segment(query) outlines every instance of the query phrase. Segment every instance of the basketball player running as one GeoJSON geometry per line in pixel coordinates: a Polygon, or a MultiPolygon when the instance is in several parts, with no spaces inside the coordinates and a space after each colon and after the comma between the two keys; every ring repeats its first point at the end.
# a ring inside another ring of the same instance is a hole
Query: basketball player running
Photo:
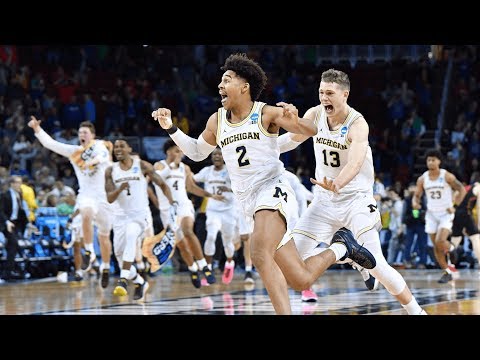
{"type": "Polygon", "coordinates": [[[105,170],[105,189],[109,203],[117,202],[121,211],[118,215],[114,232],[114,243],[115,255],[121,269],[120,278],[113,292],[115,296],[124,296],[128,294],[128,280],[132,280],[135,285],[133,300],[143,300],[149,287],[148,283],[137,271],[133,265],[137,248],[137,243],[141,241],[148,225],[149,209],[146,175],[163,190],[171,205],[173,205],[173,200],[169,189],[161,178],[155,173],[152,165],[145,161],[131,156],[132,149],[124,139],[117,139],[114,144],[114,153],[117,161],[105,170]]]}
{"type": "MultiPolygon", "coordinates": [[[[93,223],[97,224],[102,261],[99,272],[108,274],[112,249],[110,238],[110,232],[112,224],[111,208],[107,201],[104,184],[105,170],[111,163],[110,153],[104,141],[95,138],[95,128],[93,124],[87,121],[80,123],[78,134],[80,145],[72,145],[59,142],[50,137],[40,126],[41,122],[32,115],[28,125],[33,129],[36,137],[44,147],[65,157],[69,158],[76,174],[79,186],[77,201],[81,216],[83,237],[86,256],[82,265],[83,271],[89,271],[96,258],[93,241],[94,234],[93,223]]],[[[102,287],[105,282],[102,278],[102,287]]]]}
{"type": "Polygon", "coordinates": [[[417,187],[412,200],[412,208],[418,210],[421,208],[421,197],[425,191],[427,202],[427,209],[425,217],[425,231],[430,237],[434,246],[434,251],[435,257],[443,273],[438,283],[447,283],[453,279],[452,274],[452,270],[457,271],[448,266],[446,256],[450,251],[454,250],[454,245],[447,240],[452,229],[455,212],[455,207],[458,206],[465,196],[466,191],[462,183],[451,173],[444,169],[440,168],[441,158],[440,150],[432,149],[426,152],[426,162],[428,170],[423,173],[417,180],[417,187]]]}
{"type": "Polygon", "coordinates": [[[236,235],[234,239],[234,244],[236,252],[241,246],[243,249],[243,253],[245,269],[244,282],[250,288],[255,281],[253,275],[253,264],[251,256],[251,250],[250,246],[251,240],[251,235],[253,231],[254,226],[253,222],[253,218],[246,216],[244,213],[240,202],[234,197],[234,205],[236,217],[237,222],[235,228],[236,235]]]}
{"type": "MultiPolygon", "coordinates": [[[[201,270],[206,279],[208,284],[212,284],[216,282],[214,274],[208,266],[199,240],[194,231],[194,223],[195,213],[193,205],[187,194],[187,191],[201,197],[211,197],[220,201],[224,200],[224,195],[213,194],[196,185],[193,179],[193,175],[189,166],[181,162],[183,154],[179,147],[170,139],[164,143],[164,151],[167,156],[166,159],[155,163],[154,166],[155,171],[163,178],[170,189],[175,202],[178,204],[177,209],[177,220],[180,226],[179,228],[175,227],[176,245],[180,251],[180,254],[187,265],[190,272],[192,284],[197,288],[201,288],[201,280],[199,274],[199,269],[201,270]]],[[[166,202],[164,196],[158,187],[154,185],[159,203],[160,216],[165,228],[169,224],[171,217],[165,205],[166,202]]]]}
{"type": "MultiPolygon", "coordinates": [[[[312,201],[313,195],[301,182],[297,175],[288,169],[286,169],[285,174],[285,178],[290,185],[296,197],[298,205],[298,215],[294,217],[291,227],[294,228],[296,223],[302,214],[306,212],[307,208],[307,195],[312,198],[309,200],[312,201]]],[[[301,300],[307,302],[315,302],[319,299],[317,295],[311,287],[308,289],[306,289],[301,292],[301,300]]]]}
{"type": "Polygon", "coordinates": [[[455,246],[454,252],[461,242],[464,230],[471,242],[475,256],[480,262],[480,236],[479,232],[480,222],[480,215],[478,219],[478,224],[475,224],[473,215],[473,211],[476,205],[477,210],[477,214],[480,214],[480,202],[477,200],[480,193],[480,182],[475,182],[471,185],[466,186],[466,195],[460,204],[456,207],[452,230],[451,239],[452,244],[455,246]]]}
{"type": "MultiPolygon", "coordinates": [[[[316,250],[320,242],[330,243],[332,236],[338,229],[345,227],[353,232],[355,239],[374,255],[377,266],[369,270],[402,305],[409,314],[426,314],[415,299],[402,276],[386,262],[381,249],[378,230],[381,226],[380,217],[373,194],[374,172],[371,148],[368,143],[369,126],[363,116],[347,104],[350,88],[350,82],[347,74],[341,71],[330,69],[322,73],[319,89],[320,104],[307,110],[304,117],[319,127],[313,138],[313,143],[316,161],[316,179],[311,179],[312,183],[321,186],[314,191],[315,197],[305,213],[299,220],[293,232],[294,241],[303,259],[309,258],[316,250]]],[[[293,149],[309,137],[286,133],[279,138],[280,149],[283,152],[293,149]]]]}
{"type": "Polygon", "coordinates": [[[345,232],[338,232],[328,250],[310,258],[307,263],[302,261],[295,246],[288,236],[284,237],[292,217],[298,211],[295,196],[291,188],[283,177],[284,167],[280,160],[277,139],[280,128],[296,133],[312,136],[317,132],[316,125],[311,121],[298,118],[298,111],[292,104],[276,103],[280,107],[270,106],[257,101],[267,82],[267,78],[262,68],[244,54],[233,54],[228,57],[222,69],[224,73],[218,86],[223,107],[209,117],[206,127],[197,140],[188,136],[171,123],[171,110],[162,107],[151,114],[191,160],[200,161],[204,159],[219,145],[222,149],[223,156],[232,182],[232,189],[237,199],[241,202],[244,213],[250,217],[254,217],[254,227],[251,239],[252,260],[264,283],[277,314],[291,314],[291,309],[287,283],[296,290],[305,290],[332,264],[348,257],[370,268],[375,266],[373,256],[365,249],[361,247],[345,232]]]}
{"type": "Polygon", "coordinates": [[[205,167],[192,178],[197,182],[204,183],[205,190],[213,194],[223,195],[225,198],[224,202],[213,199],[208,200],[206,208],[206,240],[204,244],[204,253],[210,270],[212,270],[212,260],[216,250],[215,244],[218,233],[220,230],[226,259],[222,280],[223,284],[228,284],[232,281],[234,274],[235,262],[233,258],[235,250],[234,246],[235,228],[237,222],[236,217],[234,203],[234,197],[231,188],[231,181],[223,160],[222,152],[220,148],[216,148],[211,154],[211,158],[213,165],[205,167]]]}

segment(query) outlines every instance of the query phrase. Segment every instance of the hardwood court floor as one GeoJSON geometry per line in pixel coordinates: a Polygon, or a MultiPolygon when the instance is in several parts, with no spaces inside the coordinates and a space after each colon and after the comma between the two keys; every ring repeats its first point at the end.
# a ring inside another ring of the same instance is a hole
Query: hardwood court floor
{"type": "MultiPolygon", "coordinates": [[[[129,288],[129,296],[120,298],[111,295],[117,278],[112,276],[108,289],[102,289],[95,277],[79,282],[58,283],[55,278],[13,283],[0,284],[0,314],[11,315],[141,315],[273,315],[274,311],[262,282],[257,276],[255,284],[244,285],[243,274],[238,272],[231,284],[227,286],[221,283],[221,274],[217,274],[218,283],[197,290],[191,285],[188,273],[170,274],[162,274],[149,278],[150,287],[144,303],[132,301],[133,285],[129,288]]],[[[290,291],[293,314],[299,315],[405,315],[406,313],[400,305],[382,286],[375,292],[369,292],[364,285],[361,275],[355,270],[329,270],[312,286],[320,298],[317,303],[306,303],[301,301],[300,292],[290,291]]],[[[480,270],[460,270],[459,278],[447,284],[437,284],[441,274],[440,270],[400,270],[419,303],[432,315],[480,315],[480,270]]]]}

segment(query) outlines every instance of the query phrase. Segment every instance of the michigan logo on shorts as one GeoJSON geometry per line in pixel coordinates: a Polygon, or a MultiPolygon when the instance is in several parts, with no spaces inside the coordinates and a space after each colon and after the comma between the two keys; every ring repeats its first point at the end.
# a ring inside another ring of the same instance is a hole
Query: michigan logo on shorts
{"type": "Polygon", "coordinates": [[[173,231],[169,228],[166,230],[164,230],[158,234],[152,237],[146,237],[143,242],[142,247],[142,255],[147,259],[151,266],[150,269],[150,273],[154,273],[161,269],[164,264],[174,255],[175,247],[175,236],[173,231]]]}

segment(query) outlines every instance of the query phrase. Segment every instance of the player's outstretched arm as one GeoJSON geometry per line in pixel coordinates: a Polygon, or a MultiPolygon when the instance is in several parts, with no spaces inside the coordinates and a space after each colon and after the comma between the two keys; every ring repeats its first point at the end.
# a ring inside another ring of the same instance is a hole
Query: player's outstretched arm
{"type": "MultiPolygon", "coordinates": [[[[299,134],[288,132],[278,137],[277,143],[278,143],[281,153],[287,152],[294,149],[310,137],[311,136],[299,134]]],[[[315,119],[315,107],[312,107],[305,113],[303,119],[310,121],[313,123],[315,119]]]]}
{"type": "Polygon", "coordinates": [[[171,138],[184,153],[188,157],[192,160],[198,162],[203,160],[208,157],[211,152],[215,149],[216,145],[217,113],[212,114],[208,120],[206,127],[197,139],[192,138],[173,125],[171,118],[171,110],[164,108],[160,108],[157,110],[152,112],[152,117],[159,122],[160,126],[167,131],[171,138]]]}
{"type": "Polygon", "coordinates": [[[37,120],[35,116],[32,115],[30,121],[28,122],[28,126],[33,129],[35,135],[43,146],[48,149],[61,155],[66,157],[70,157],[77,149],[78,151],[79,146],[62,143],[55,140],[50,136],[41,128],[40,123],[41,125],[41,120],[37,120]]]}
{"type": "Polygon", "coordinates": [[[317,133],[317,126],[312,120],[303,118],[299,118],[298,113],[298,109],[292,104],[288,104],[284,102],[280,102],[276,104],[279,107],[266,106],[264,110],[272,116],[272,121],[269,123],[273,123],[282,128],[292,133],[306,136],[307,138],[313,136],[317,133]]]}

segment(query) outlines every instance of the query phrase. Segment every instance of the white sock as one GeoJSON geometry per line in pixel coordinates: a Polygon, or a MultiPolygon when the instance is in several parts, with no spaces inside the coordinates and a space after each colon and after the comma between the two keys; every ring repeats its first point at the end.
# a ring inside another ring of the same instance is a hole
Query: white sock
{"type": "Polygon", "coordinates": [[[228,265],[230,267],[234,267],[235,265],[235,263],[233,259],[231,261],[227,261],[226,260],[225,265],[228,265]]]}
{"type": "Polygon", "coordinates": [[[105,269],[110,269],[110,263],[106,263],[102,261],[101,265],[100,263],[99,271],[101,272],[105,269]]]}
{"type": "Polygon", "coordinates": [[[130,270],[121,269],[120,275],[120,279],[121,278],[129,279],[130,275],[130,270]]]}
{"type": "Polygon", "coordinates": [[[346,246],[340,243],[333,243],[327,248],[331,250],[335,253],[336,261],[337,261],[341,258],[347,253],[347,249],[346,246]]]}
{"type": "Polygon", "coordinates": [[[251,272],[252,270],[252,266],[245,266],[245,271],[247,272],[251,272]]]}
{"type": "Polygon", "coordinates": [[[139,261],[141,262],[137,262],[136,265],[137,269],[141,271],[145,269],[145,265],[143,261],[139,261]]]}
{"type": "Polygon", "coordinates": [[[402,307],[407,311],[408,315],[419,315],[424,311],[417,302],[414,296],[412,296],[412,299],[408,304],[404,305],[402,303],[402,307]]]}
{"type": "Polygon", "coordinates": [[[92,253],[94,253],[95,249],[94,251],[94,247],[93,243],[89,243],[91,244],[85,244],[85,250],[90,251],[92,253]]]}
{"type": "Polygon", "coordinates": [[[141,275],[137,274],[137,276],[132,280],[134,284],[139,284],[141,285],[145,283],[145,281],[143,277],[141,275]]]}
{"type": "Polygon", "coordinates": [[[203,259],[197,260],[198,267],[201,269],[204,269],[205,266],[207,266],[207,263],[205,258],[201,258],[203,259]]]}
{"type": "Polygon", "coordinates": [[[195,262],[190,266],[188,266],[189,271],[193,272],[197,272],[198,271],[198,267],[196,262],[195,262]]]}

